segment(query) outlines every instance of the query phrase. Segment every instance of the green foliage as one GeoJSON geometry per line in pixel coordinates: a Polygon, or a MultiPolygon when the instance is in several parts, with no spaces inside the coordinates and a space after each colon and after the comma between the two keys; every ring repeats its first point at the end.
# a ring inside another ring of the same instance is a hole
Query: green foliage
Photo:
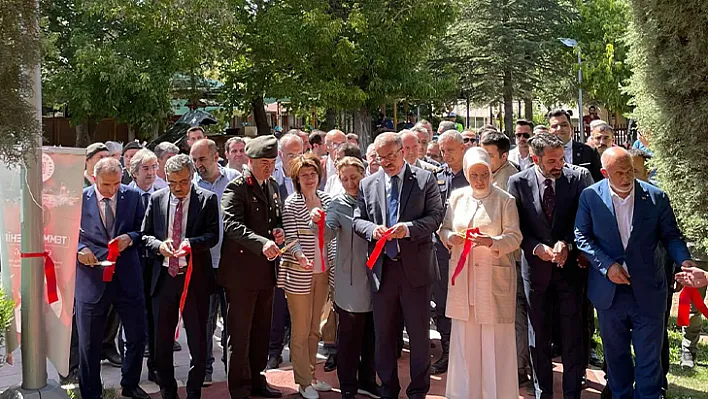
{"type": "MultiPolygon", "coordinates": [[[[2,292],[0,292],[0,345],[3,345],[5,342],[6,334],[14,317],[14,303],[11,298],[7,296],[2,292]]],[[[0,363],[4,362],[4,358],[0,363]]]]}
{"type": "Polygon", "coordinates": [[[2,107],[0,111],[0,161],[10,164],[20,163],[25,153],[32,153],[36,148],[37,138],[41,136],[41,126],[37,120],[34,106],[27,101],[33,93],[31,80],[28,73],[39,63],[39,31],[35,28],[38,17],[34,2],[19,0],[0,0],[0,70],[0,103],[2,107]]]}
{"type": "Polygon", "coordinates": [[[708,141],[708,82],[705,78],[708,73],[708,60],[704,56],[708,51],[708,34],[698,22],[708,17],[708,3],[700,0],[679,1],[675,0],[654,1],[644,0],[632,0],[632,23],[630,39],[630,58],[634,71],[629,89],[636,102],[635,114],[641,130],[649,133],[651,149],[655,152],[654,164],[657,168],[661,186],[669,195],[683,233],[703,250],[708,250],[708,187],[704,178],[708,169],[708,159],[705,155],[705,146],[708,141]]]}

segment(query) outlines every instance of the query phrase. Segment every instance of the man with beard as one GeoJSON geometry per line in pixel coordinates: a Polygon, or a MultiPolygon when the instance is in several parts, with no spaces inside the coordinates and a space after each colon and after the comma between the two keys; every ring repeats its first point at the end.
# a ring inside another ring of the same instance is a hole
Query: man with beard
{"type": "Polygon", "coordinates": [[[565,398],[580,398],[582,381],[585,371],[582,331],[582,320],[579,316],[582,304],[582,280],[574,243],[573,222],[581,192],[593,182],[586,169],[565,167],[563,141],[551,134],[538,134],[530,142],[535,167],[527,169],[511,177],[508,186],[510,194],[516,198],[520,219],[520,226],[523,233],[521,267],[530,324],[529,343],[537,398],[553,398],[553,371],[551,351],[552,328],[560,328],[562,336],[563,394],[565,398]],[[554,301],[560,308],[560,320],[552,320],[554,301]]]}
{"type": "Polygon", "coordinates": [[[674,263],[683,267],[697,267],[683,240],[667,195],[656,187],[635,179],[633,162],[629,152],[618,146],[604,151],[602,158],[602,173],[606,178],[590,187],[581,195],[575,224],[575,240],[590,262],[588,296],[597,310],[600,332],[603,342],[608,371],[608,380],[613,396],[619,398],[659,398],[662,394],[662,377],[661,354],[665,327],[664,320],[667,303],[667,285],[664,264],[655,261],[653,250],[661,242],[674,263]]]}
{"type": "Polygon", "coordinates": [[[224,233],[221,259],[217,279],[218,283],[225,288],[228,305],[227,322],[229,337],[228,387],[231,399],[248,398],[249,394],[270,398],[282,397],[282,393],[270,386],[262,373],[267,364],[274,290],[276,284],[275,265],[280,253],[279,245],[283,244],[285,236],[282,226],[281,200],[276,182],[272,177],[278,153],[278,141],[272,134],[253,138],[246,146],[245,150],[249,160],[243,176],[230,182],[225,189],[222,201],[224,233]]]}
{"type": "Polygon", "coordinates": [[[549,131],[560,138],[564,145],[564,157],[565,163],[580,166],[589,170],[594,181],[598,181],[603,179],[600,162],[600,158],[598,152],[589,146],[585,144],[573,140],[573,126],[570,119],[570,116],[567,111],[560,109],[551,111],[548,115],[549,123],[549,131]]]}
{"type": "Polygon", "coordinates": [[[607,149],[614,146],[615,144],[614,130],[610,125],[605,122],[600,120],[596,120],[590,124],[591,132],[590,136],[590,140],[592,140],[594,148],[597,150],[601,156],[605,151],[607,149]]]}
{"type": "MultiPolygon", "coordinates": [[[[197,173],[194,177],[194,184],[216,194],[219,204],[227,184],[233,180],[241,176],[241,173],[230,168],[224,168],[218,164],[219,155],[216,143],[209,139],[202,139],[193,144],[190,151],[190,155],[194,163],[197,173]]],[[[219,310],[224,322],[226,318],[226,300],[223,288],[219,287],[210,295],[209,304],[209,310],[206,335],[207,339],[206,358],[206,371],[204,385],[211,385],[212,381],[214,357],[213,352],[213,337],[216,329],[217,317],[219,310]]],[[[215,278],[219,266],[223,233],[223,220],[219,216],[219,240],[216,246],[210,248],[211,256],[213,277],[215,278]]],[[[225,324],[221,334],[222,346],[227,342],[227,326],[225,324]]],[[[223,350],[222,360],[226,370],[226,351],[223,350]]]]}
{"type": "Polygon", "coordinates": [[[519,119],[516,123],[515,133],[516,143],[516,147],[509,152],[508,159],[519,167],[520,170],[524,170],[534,165],[530,152],[528,141],[533,135],[534,126],[533,122],[528,121],[524,119],[519,119]]]}

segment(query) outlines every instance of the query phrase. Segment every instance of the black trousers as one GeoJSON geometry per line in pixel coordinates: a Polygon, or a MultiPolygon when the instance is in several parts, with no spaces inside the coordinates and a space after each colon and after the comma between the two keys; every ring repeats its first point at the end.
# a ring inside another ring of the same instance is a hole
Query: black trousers
{"type": "Polygon", "coordinates": [[[228,345],[230,350],[228,369],[228,388],[232,399],[239,399],[250,394],[254,390],[260,390],[266,387],[265,376],[261,374],[267,364],[274,291],[273,288],[258,290],[248,290],[240,287],[236,289],[226,288],[226,296],[228,304],[227,321],[227,326],[229,333],[228,345]]]}
{"type": "Polygon", "coordinates": [[[429,337],[431,285],[412,287],[405,277],[403,270],[405,266],[402,261],[394,261],[384,258],[382,281],[378,291],[373,294],[374,315],[376,342],[376,367],[382,383],[382,398],[397,398],[401,389],[398,377],[397,352],[396,347],[401,316],[405,317],[405,324],[410,340],[410,373],[411,381],[406,391],[408,398],[415,399],[424,399],[430,387],[430,344],[429,337]]]}
{"type": "Polygon", "coordinates": [[[147,359],[147,367],[149,371],[156,372],[155,347],[156,342],[155,335],[155,316],[153,311],[152,298],[150,295],[150,284],[152,280],[152,266],[144,267],[143,276],[143,281],[145,282],[146,316],[146,345],[148,349],[149,355],[147,359]]]}
{"type": "Polygon", "coordinates": [[[375,352],[375,337],[373,312],[359,313],[348,312],[335,305],[335,309],[339,317],[337,351],[337,372],[342,394],[356,394],[359,387],[368,387],[376,385],[375,352]]]}
{"type": "MultiPolygon", "coordinates": [[[[173,355],[173,344],[179,316],[179,305],[184,286],[185,274],[174,277],[165,274],[155,291],[152,299],[153,313],[155,317],[155,353],[156,367],[161,385],[161,391],[163,399],[176,398],[177,392],[177,384],[174,376],[173,355]]],[[[186,389],[188,398],[200,398],[206,370],[206,330],[208,317],[209,295],[193,287],[189,287],[182,315],[187,337],[187,343],[191,358],[186,389]]]]}
{"type": "Polygon", "coordinates": [[[275,288],[273,301],[272,322],[270,333],[269,352],[269,357],[273,358],[281,356],[283,350],[285,345],[285,340],[287,332],[290,328],[290,316],[284,290],[280,288],[275,288]]]}
{"type": "Polygon", "coordinates": [[[563,369],[563,398],[568,399],[579,399],[581,393],[582,377],[585,371],[584,363],[583,324],[581,315],[582,297],[582,285],[566,280],[558,268],[553,268],[551,280],[546,290],[532,289],[530,281],[524,280],[524,287],[527,300],[527,308],[529,320],[529,344],[537,398],[548,399],[553,398],[553,376],[551,350],[552,331],[560,326],[563,369]],[[559,319],[554,321],[553,314],[554,302],[559,308],[559,319]]]}

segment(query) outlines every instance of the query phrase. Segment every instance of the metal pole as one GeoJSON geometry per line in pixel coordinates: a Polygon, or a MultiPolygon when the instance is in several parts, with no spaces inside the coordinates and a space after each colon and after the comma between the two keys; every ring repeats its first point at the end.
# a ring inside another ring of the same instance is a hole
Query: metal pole
{"type": "Polygon", "coordinates": [[[584,143],[587,139],[585,134],[583,116],[583,105],[582,98],[583,100],[582,87],[582,70],[581,49],[579,45],[577,46],[578,52],[578,62],[579,66],[578,77],[578,91],[579,89],[578,99],[579,119],[580,135],[583,139],[584,143]]]}
{"type": "MultiPolygon", "coordinates": [[[[24,258],[21,263],[21,293],[22,301],[21,318],[22,388],[29,390],[43,389],[47,384],[46,355],[46,337],[44,329],[44,258],[24,258]]],[[[37,150],[26,154],[25,163],[21,169],[21,178],[23,183],[21,221],[21,253],[44,253],[43,230],[42,189],[42,153],[41,149],[42,139],[41,134],[36,138],[37,150]]],[[[29,102],[35,107],[36,122],[41,126],[41,72],[40,65],[35,65],[30,74],[33,92],[29,102]]],[[[38,24],[38,19],[33,22],[38,24]]]]}

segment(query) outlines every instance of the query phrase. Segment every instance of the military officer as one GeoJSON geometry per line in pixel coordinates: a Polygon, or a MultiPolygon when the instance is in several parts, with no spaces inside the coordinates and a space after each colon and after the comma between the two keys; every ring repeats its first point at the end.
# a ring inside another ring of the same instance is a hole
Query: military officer
{"type": "MultiPolygon", "coordinates": [[[[459,188],[467,187],[468,183],[463,172],[463,159],[466,148],[462,135],[456,130],[448,130],[439,136],[438,141],[441,154],[445,163],[436,173],[436,177],[441,196],[442,203],[447,207],[447,201],[452,191],[459,188]]],[[[431,374],[435,375],[447,372],[451,326],[451,320],[445,316],[447,295],[449,267],[449,251],[441,242],[436,234],[434,238],[437,259],[440,270],[441,279],[433,286],[433,298],[436,305],[435,312],[436,328],[441,335],[442,355],[431,367],[431,374]]]]}
{"type": "Polygon", "coordinates": [[[231,399],[247,398],[249,394],[269,398],[282,397],[281,392],[268,385],[262,371],[266,369],[275,283],[275,261],[280,255],[279,245],[284,242],[284,232],[281,227],[281,200],[277,183],[272,177],[278,153],[278,141],[273,135],[256,137],[246,145],[245,152],[248,157],[248,164],[241,177],[232,181],[226,186],[222,199],[222,205],[224,221],[222,254],[217,276],[218,283],[225,288],[228,305],[227,324],[230,354],[228,369],[228,386],[231,399]]]}

